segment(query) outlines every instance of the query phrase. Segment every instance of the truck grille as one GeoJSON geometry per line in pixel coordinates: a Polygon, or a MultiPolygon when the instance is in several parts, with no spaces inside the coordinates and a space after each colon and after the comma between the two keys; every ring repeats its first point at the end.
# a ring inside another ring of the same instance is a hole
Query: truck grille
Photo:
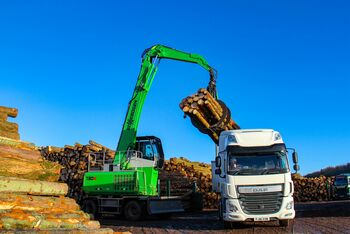
{"type": "Polygon", "coordinates": [[[275,213],[279,211],[281,207],[283,198],[283,193],[281,192],[271,192],[269,193],[250,193],[242,194],[242,192],[239,196],[239,200],[242,210],[247,214],[270,214],[275,213]]]}

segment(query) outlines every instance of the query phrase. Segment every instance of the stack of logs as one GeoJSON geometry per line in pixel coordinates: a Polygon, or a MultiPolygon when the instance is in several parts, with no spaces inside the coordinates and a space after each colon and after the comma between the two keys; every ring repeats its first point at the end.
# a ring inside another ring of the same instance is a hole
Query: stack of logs
{"type": "Polygon", "coordinates": [[[83,179],[84,173],[88,171],[88,165],[89,159],[91,163],[90,165],[94,167],[99,167],[102,163],[98,160],[102,160],[104,156],[106,160],[110,160],[114,158],[115,152],[114,151],[91,140],[90,140],[88,145],[84,145],[77,143],[73,146],[67,145],[63,148],[51,146],[40,148],[41,154],[45,159],[50,161],[57,162],[64,167],[61,170],[59,182],[60,181],[67,183],[69,187],[68,196],[75,199],[79,204],[82,199],[82,189],[83,179]]]}
{"type": "Polygon", "coordinates": [[[333,188],[332,186],[335,178],[322,176],[313,178],[309,178],[303,177],[298,174],[294,174],[292,179],[293,179],[295,191],[294,196],[295,201],[299,202],[312,201],[325,201],[334,199],[333,192],[333,188]]]}
{"type": "MultiPolygon", "coordinates": [[[[192,188],[193,181],[197,183],[200,192],[202,192],[204,196],[204,208],[208,208],[210,209],[217,208],[218,204],[219,194],[212,192],[211,171],[210,164],[196,163],[183,158],[171,158],[170,160],[165,162],[164,170],[165,171],[159,174],[165,179],[169,179],[171,182],[171,193],[175,195],[182,194],[192,188]]],[[[296,202],[321,201],[334,200],[333,187],[334,178],[322,176],[314,178],[308,178],[301,176],[298,174],[294,174],[292,178],[295,186],[294,198],[296,202]]]]}
{"type": "Polygon", "coordinates": [[[0,230],[21,230],[33,232],[40,230],[44,233],[113,233],[112,229],[100,229],[100,224],[96,221],[91,221],[89,215],[81,211],[79,206],[73,199],[65,197],[68,191],[68,186],[63,183],[58,183],[61,167],[58,163],[48,161],[43,158],[35,145],[30,143],[5,137],[0,137],[0,230]]]}
{"type": "Polygon", "coordinates": [[[229,109],[225,105],[222,101],[216,99],[205,89],[203,88],[198,90],[198,92],[188,97],[183,99],[179,105],[185,115],[190,117],[192,124],[200,131],[205,134],[209,135],[212,140],[217,144],[220,133],[225,130],[232,130],[241,128],[231,118],[231,114],[229,109]]]}
{"type": "Polygon", "coordinates": [[[14,230],[15,229],[38,229],[42,230],[49,229],[83,229],[88,233],[100,233],[95,229],[99,229],[100,225],[98,221],[91,221],[89,215],[82,212],[76,202],[72,199],[64,197],[68,189],[66,184],[62,183],[51,182],[35,180],[22,179],[14,177],[4,177],[0,176],[0,229],[14,230]]]}
{"type": "Polygon", "coordinates": [[[164,171],[160,173],[162,179],[162,177],[169,179],[171,182],[171,194],[176,195],[180,195],[187,191],[191,190],[195,181],[199,192],[203,193],[203,202],[204,208],[210,209],[214,209],[218,208],[219,195],[212,191],[212,183],[211,168],[209,164],[199,163],[194,163],[184,158],[171,158],[170,160],[165,162],[164,171]]]}
{"type": "Polygon", "coordinates": [[[16,108],[12,108],[1,106],[0,107],[0,136],[12,139],[19,140],[20,138],[20,136],[18,132],[18,125],[15,123],[9,122],[7,121],[8,117],[12,117],[13,118],[17,117],[18,111],[16,108]]]}

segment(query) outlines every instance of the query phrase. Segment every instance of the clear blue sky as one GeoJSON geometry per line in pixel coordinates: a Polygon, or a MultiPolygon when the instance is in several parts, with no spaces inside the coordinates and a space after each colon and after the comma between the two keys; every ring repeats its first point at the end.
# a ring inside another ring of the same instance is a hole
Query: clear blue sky
{"type": "MultiPolygon", "coordinates": [[[[219,72],[218,89],[221,97],[231,109],[234,119],[244,128],[272,128],[281,132],[288,146],[298,148],[302,174],[325,167],[349,162],[350,128],[350,80],[350,6],[348,1],[201,1],[59,1],[0,1],[0,104],[19,108],[19,115],[15,121],[19,123],[22,140],[33,142],[40,146],[73,144],[77,142],[86,143],[91,138],[112,148],[116,147],[128,102],[131,96],[140,67],[140,56],[144,49],[154,44],[160,43],[185,51],[202,54],[219,72]]],[[[214,147],[209,137],[200,134],[183,115],[178,105],[182,98],[207,85],[208,76],[205,70],[195,65],[163,60],[145,105],[140,124],[139,135],[156,135],[162,138],[167,158],[174,156],[185,156],[192,160],[210,162],[214,156],[214,147]]]]}

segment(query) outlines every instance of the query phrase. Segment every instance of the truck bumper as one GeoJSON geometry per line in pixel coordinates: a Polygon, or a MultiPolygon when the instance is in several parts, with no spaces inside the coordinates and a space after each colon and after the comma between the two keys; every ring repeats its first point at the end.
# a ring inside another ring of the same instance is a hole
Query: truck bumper
{"type": "Polygon", "coordinates": [[[285,197],[282,203],[281,208],[277,213],[269,214],[246,214],[242,209],[239,203],[238,199],[228,199],[228,202],[236,207],[235,211],[230,210],[230,212],[227,207],[225,212],[223,214],[223,220],[226,221],[230,222],[247,221],[257,221],[257,219],[260,219],[260,221],[273,220],[278,220],[293,219],[295,216],[293,197],[285,197]],[[291,207],[286,208],[288,207],[286,206],[291,203],[292,203],[291,207]]]}

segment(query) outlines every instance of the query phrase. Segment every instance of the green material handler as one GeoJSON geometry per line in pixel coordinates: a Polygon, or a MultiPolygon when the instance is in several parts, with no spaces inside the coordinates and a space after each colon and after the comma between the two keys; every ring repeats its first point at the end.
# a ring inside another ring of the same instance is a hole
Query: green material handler
{"type": "Polygon", "coordinates": [[[197,54],[187,53],[161,45],[156,45],[145,50],[142,56],[142,65],[132,97],[129,103],[128,108],[118,144],[115,157],[113,161],[104,160],[98,163],[99,167],[94,167],[96,160],[93,164],[89,161],[89,171],[84,175],[83,188],[85,197],[83,206],[87,212],[92,213],[97,217],[102,214],[123,214],[128,220],[138,220],[145,214],[160,214],[184,211],[185,207],[182,197],[160,197],[158,171],[163,168],[164,159],[164,155],[160,138],[152,136],[137,137],[137,130],[143,106],[147,95],[149,91],[158,68],[159,63],[161,59],[169,59],[198,64],[209,72],[209,79],[208,91],[216,98],[216,72],[206,61],[203,57],[197,54]]]}

